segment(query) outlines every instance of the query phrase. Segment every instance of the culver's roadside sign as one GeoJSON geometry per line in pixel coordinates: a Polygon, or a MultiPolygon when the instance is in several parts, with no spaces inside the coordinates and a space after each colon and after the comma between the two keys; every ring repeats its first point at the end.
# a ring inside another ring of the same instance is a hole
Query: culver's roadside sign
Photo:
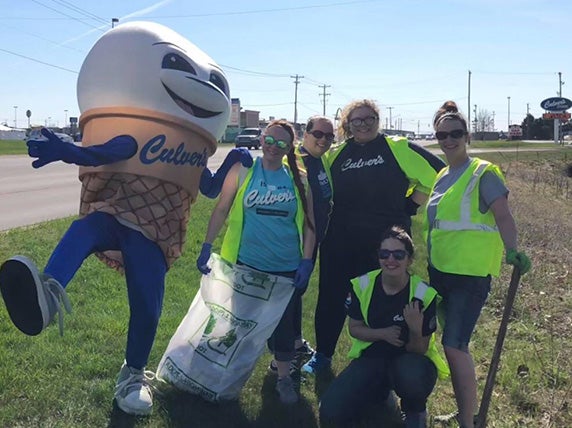
{"type": "Polygon", "coordinates": [[[541,108],[547,111],[552,112],[561,112],[566,110],[572,107],[572,101],[569,99],[561,97],[552,97],[544,100],[540,103],[541,108]]]}

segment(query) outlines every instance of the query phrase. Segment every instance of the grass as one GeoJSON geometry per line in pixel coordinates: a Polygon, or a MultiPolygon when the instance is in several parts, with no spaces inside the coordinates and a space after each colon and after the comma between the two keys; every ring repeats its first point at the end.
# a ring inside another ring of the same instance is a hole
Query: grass
{"type": "Polygon", "coordinates": [[[27,149],[26,142],[22,140],[0,140],[0,155],[18,155],[27,154],[27,149]]]}
{"type": "MultiPolygon", "coordinates": [[[[124,356],[128,311],[124,278],[89,256],[67,289],[75,312],[65,317],[65,336],[60,338],[57,327],[52,326],[37,337],[27,337],[14,328],[4,308],[0,308],[0,426],[13,427],[49,426],[54,427],[102,426],[149,427],[319,427],[317,415],[319,395],[327,385],[327,380],[306,377],[301,382],[302,401],[287,409],[279,404],[273,389],[275,380],[266,370],[271,355],[264,353],[237,402],[215,405],[180,391],[170,390],[157,397],[153,416],[133,419],[112,407],[115,379],[124,356]]],[[[489,413],[489,427],[572,427],[572,354],[572,242],[572,180],[563,174],[572,164],[570,150],[549,152],[494,153],[481,156],[500,164],[507,177],[511,206],[519,228],[521,247],[533,260],[533,270],[523,277],[509,327],[489,413]]],[[[155,369],[171,337],[185,313],[198,288],[199,274],[194,266],[214,202],[200,197],[192,209],[190,230],[184,253],[168,274],[163,313],[149,364],[149,369],[155,369]]],[[[0,261],[18,253],[28,255],[42,267],[73,218],[68,218],[0,233],[0,261]]],[[[493,281],[493,289],[475,332],[472,347],[481,391],[484,385],[510,276],[510,268],[504,265],[501,276],[493,281]]],[[[455,407],[450,381],[440,381],[429,400],[430,414],[450,413],[455,407]]],[[[317,277],[315,273],[304,299],[304,330],[306,338],[314,344],[313,315],[317,294],[317,277]]],[[[412,270],[425,277],[425,247],[421,240],[420,219],[417,215],[413,229],[418,255],[412,270]]],[[[348,335],[343,331],[332,368],[337,374],[347,365],[348,335]]],[[[363,426],[379,426],[380,420],[373,415],[363,426]]],[[[220,240],[213,246],[220,249],[220,240]]]]}

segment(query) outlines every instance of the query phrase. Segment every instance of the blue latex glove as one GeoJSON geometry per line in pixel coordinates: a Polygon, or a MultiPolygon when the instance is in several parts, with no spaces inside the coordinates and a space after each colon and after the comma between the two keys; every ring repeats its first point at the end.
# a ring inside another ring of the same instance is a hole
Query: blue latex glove
{"type": "Polygon", "coordinates": [[[235,163],[241,162],[244,167],[249,168],[253,165],[253,159],[247,148],[233,148],[227,155],[225,159],[214,175],[207,167],[203,170],[199,186],[200,192],[205,196],[209,198],[215,198],[219,195],[228,172],[235,163]]]}
{"type": "Polygon", "coordinates": [[[197,260],[196,264],[198,269],[201,273],[205,275],[210,273],[211,269],[207,266],[207,262],[208,262],[210,257],[212,248],[212,244],[207,243],[203,243],[200,254],[197,260]]]}
{"type": "Polygon", "coordinates": [[[531,266],[531,262],[527,255],[523,252],[519,252],[514,249],[508,249],[506,252],[506,260],[507,264],[511,264],[519,269],[521,274],[524,274],[530,270],[531,266]]]}
{"type": "Polygon", "coordinates": [[[42,128],[41,133],[49,140],[29,140],[27,143],[29,156],[37,159],[31,163],[34,168],[38,168],[55,161],[62,161],[67,163],[85,166],[99,166],[127,159],[134,155],[137,151],[137,143],[135,139],[128,135],[123,135],[115,137],[104,144],[85,147],[81,147],[74,144],[64,142],[56,136],[53,132],[46,128],[42,128]]]}
{"type": "Polygon", "coordinates": [[[297,289],[303,293],[306,289],[314,266],[312,259],[303,258],[300,262],[295,274],[293,286],[297,289]]]}

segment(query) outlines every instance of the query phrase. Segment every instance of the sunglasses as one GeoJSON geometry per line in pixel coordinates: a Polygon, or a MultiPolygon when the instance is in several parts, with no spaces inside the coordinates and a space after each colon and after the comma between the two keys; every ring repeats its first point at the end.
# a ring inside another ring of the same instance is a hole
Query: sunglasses
{"type": "Polygon", "coordinates": [[[350,124],[357,127],[362,125],[364,124],[369,126],[374,124],[378,119],[378,117],[376,116],[369,116],[362,119],[363,118],[355,118],[350,120],[350,124]]]}
{"type": "Polygon", "coordinates": [[[334,140],[335,136],[333,133],[326,133],[322,131],[318,130],[314,130],[314,131],[309,132],[313,137],[319,140],[320,139],[325,137],[325,138],[327,142],[331,142],[334,140]]]}
{"type": "Polygon", "coordinates": [[[450,136],[452,138],[457,139],[462,137],[467,134],[467,132],[461,129],[457,129],[449,132],[443,131],[439,131],[435,133],[436,138],[439,140],[444,140],[448,137],[450,136]]]}
{"type": "Polygon", "coordinates": [[[290,144],[282,140],[278,140],[274,138],[274,137],[270,135],[266,135],[265,137],[264,135],[264,143],[270,146],[275,145],[279,148],[282,149],[289,149],[290,145],[290,144]]]}
{"type": "Polygon", "coordinates": [[[393,256],[395,260],[404,260],[407,255],[408,257],[409,253],[405,250],[397,250],[379,249],[378,251],[378,255],[379,259],[388,259],[391,255],[393,256]]]}

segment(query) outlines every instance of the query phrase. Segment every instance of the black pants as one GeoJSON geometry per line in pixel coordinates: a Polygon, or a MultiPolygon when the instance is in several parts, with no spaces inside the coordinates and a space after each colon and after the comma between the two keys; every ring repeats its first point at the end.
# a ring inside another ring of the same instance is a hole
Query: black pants
{"type": "Polygon", "coordinates": [[[358,419],[363,410],[375,403],[383,402],[386,398],[390,389],[394,389],[397,394],[401,399],[401,411],[406,412],[423,412],[426,408],[426,402],[435,385],[437,377],[437,371],[435,366],[429,358],[423,355],[414,353],[405,353],[390,360],[379,358],[359,358],[352,360],[349,366],[331,383],[321,399],[320,408],[320,421],[343,426],[358,419]]]}
{"type": "Polygon", "coordinates": [[[380,243],[381,237],[385,230],[395,224],[399,224],[410,233],[410,226],[402,221],[379,221],[370,227],[366,225],[358,225],[347,219],[338,220],[332,219],[328,232],[320,247],[319,292],[315,316],[316,350],[328,357],[333,357],[339,336],[343,328],[346,316],[345,300],[351,288],[350,280],[380,267],[377,253],[380,243]]]}

